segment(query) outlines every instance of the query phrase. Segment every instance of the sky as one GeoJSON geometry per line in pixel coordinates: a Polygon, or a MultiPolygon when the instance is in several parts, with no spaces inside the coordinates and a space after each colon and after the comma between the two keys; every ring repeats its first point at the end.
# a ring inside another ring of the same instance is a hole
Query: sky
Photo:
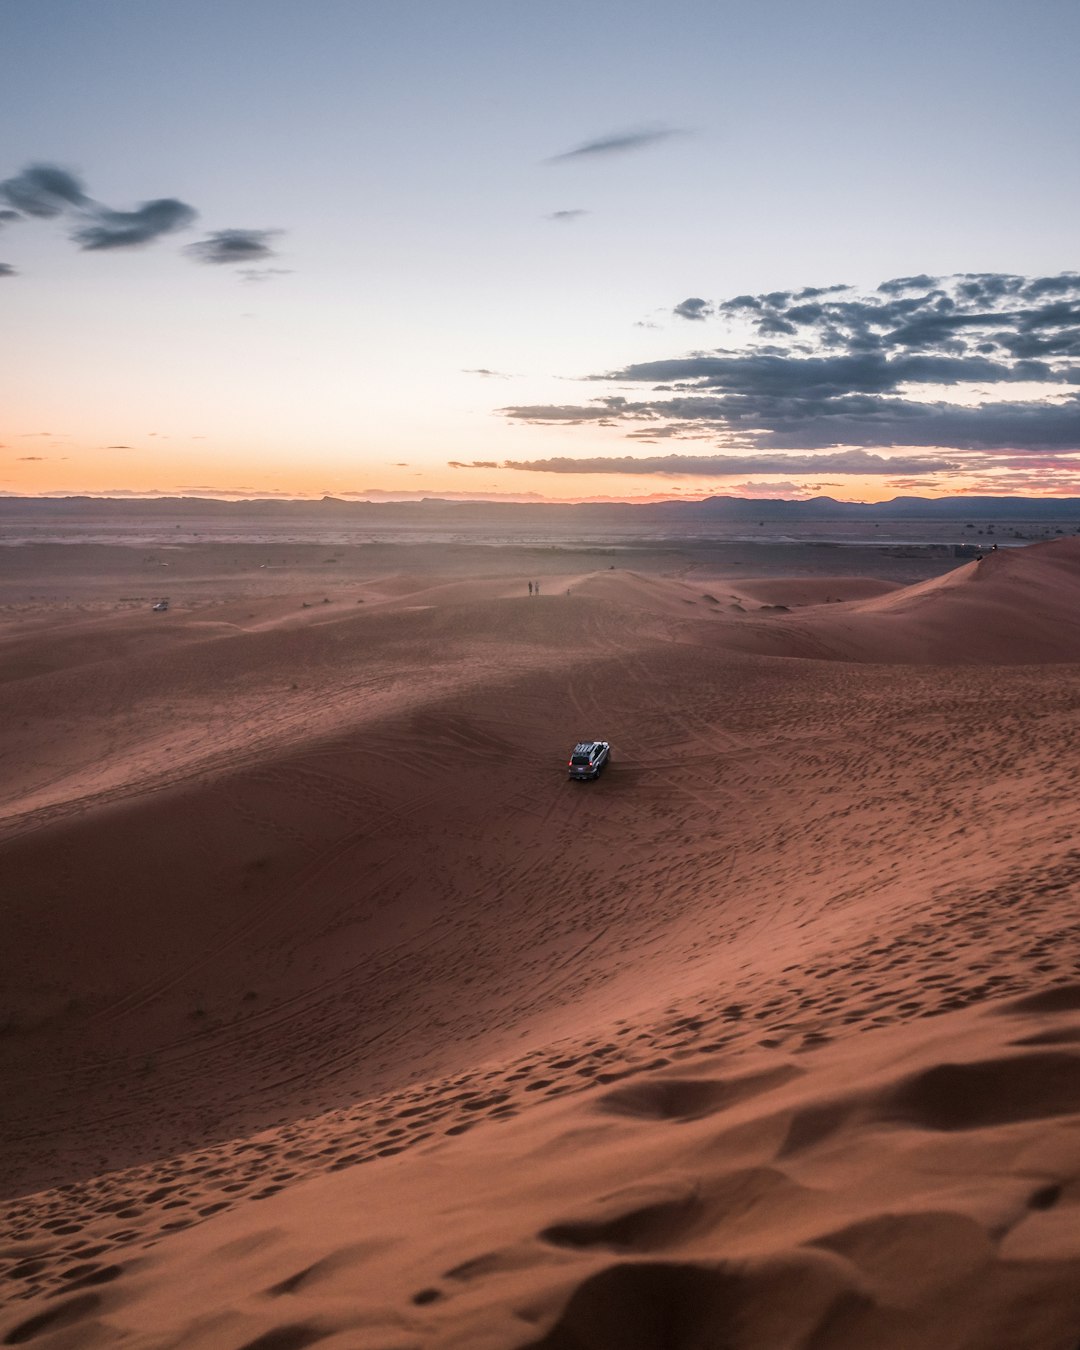
{"type": "Polygon", "coordinates": [[[1074,0],[942,0],[576,1],[531,5],[512,0],[0,0],[0,494],[93,493],[628,500],[721,494],[873,500],[948,492],[1080,495],[1080,10],[1074,0]]]}

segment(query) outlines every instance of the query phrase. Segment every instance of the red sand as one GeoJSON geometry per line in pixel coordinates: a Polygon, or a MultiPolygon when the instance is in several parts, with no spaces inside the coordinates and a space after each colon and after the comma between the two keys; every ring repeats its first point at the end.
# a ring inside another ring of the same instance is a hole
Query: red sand
{"type": "Polygon", "coordinates": [[[4,1228],[0,1242],[1,1344],[254,1349],[544,1346],[557,1350],[762,1349],[1074,1350],[1080,1333],[1080,966],[1075,737],[1080,698],[1080,541],[1000,552],[917,587],[807,578],[694,582],[634,573],[366,576],[323,597],[253,595],[219,606],[79,614],[29,608],[0,629],[6,697],[1,856],[6,941],[0,954],[4,1228]],[[587,734],[611,740],[615,761],[596,785],[565,781],[565,750],[587,734]]]}

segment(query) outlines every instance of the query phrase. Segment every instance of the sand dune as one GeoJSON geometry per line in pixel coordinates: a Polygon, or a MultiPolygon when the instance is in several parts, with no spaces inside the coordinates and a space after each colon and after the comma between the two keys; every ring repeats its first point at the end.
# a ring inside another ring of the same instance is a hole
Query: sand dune
{"type": "Polygon", "coordinates": [[[0,956],[4,1228],[0,1344],[286,1350],[295,1347],[776,1347],[1074,1348],[1080,1312],[1080,932],[1073,737],[1080,683],[1072,652],[1080,545],[1071,540],[996,555],[914,588],[854,587],[845,600],[802,578],[728,582],[602,571],[545,575],[531,599],[520,577],[377,573],[330,597],[264,596],[157,616],[122,613],[9,623],[2,866],[5,930],[0,956]],[[566,782],[565,751],[590,734],[612,740],[614,763],[595,785],[566,782]]]}
{"type": "Polygon", "coordinates": [[[771,616],[768,623],[748,621],[732,633],[730,640],[742,650],[768,654],[889,663],[953,664],[975,662],[1018,664],[1077,661],[1080,657],[1080,630],[1075,617],[1080,609],[1080,539],[1063,539],[1019,549],[1001,549],[933,580],[805,614],[771,616]]]}

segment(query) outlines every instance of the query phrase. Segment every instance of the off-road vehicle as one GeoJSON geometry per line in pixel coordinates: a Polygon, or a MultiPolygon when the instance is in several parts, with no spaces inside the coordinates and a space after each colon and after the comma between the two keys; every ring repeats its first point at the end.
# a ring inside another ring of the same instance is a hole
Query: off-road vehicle
{"type": "Polygon", "coordinates": [[[580,780],[596,779],[609,760],[610,754],[610,746],[608,742],[600,741],[589,741],[576,744],[568,761],[569,778],[580,780]]]}

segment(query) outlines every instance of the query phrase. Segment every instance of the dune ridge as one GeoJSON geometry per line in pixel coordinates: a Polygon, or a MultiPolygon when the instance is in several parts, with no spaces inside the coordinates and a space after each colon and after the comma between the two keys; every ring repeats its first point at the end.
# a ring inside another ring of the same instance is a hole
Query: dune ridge
{"type": "Polygon", "coordinates": [[[750,622],[732,630],[731,642],[737,649],[775,655],[793,655],[864,662],[933,665],[984,662],[996,665],[1059,663],[1080,660],[1080,637],[1075,619],[1080,599],[1080,539],[1070,538],[1018,548],[1002,548],[928,581],[820,609],[805,617],[797,614],[774,616],[768,627],[750,622]]]}

